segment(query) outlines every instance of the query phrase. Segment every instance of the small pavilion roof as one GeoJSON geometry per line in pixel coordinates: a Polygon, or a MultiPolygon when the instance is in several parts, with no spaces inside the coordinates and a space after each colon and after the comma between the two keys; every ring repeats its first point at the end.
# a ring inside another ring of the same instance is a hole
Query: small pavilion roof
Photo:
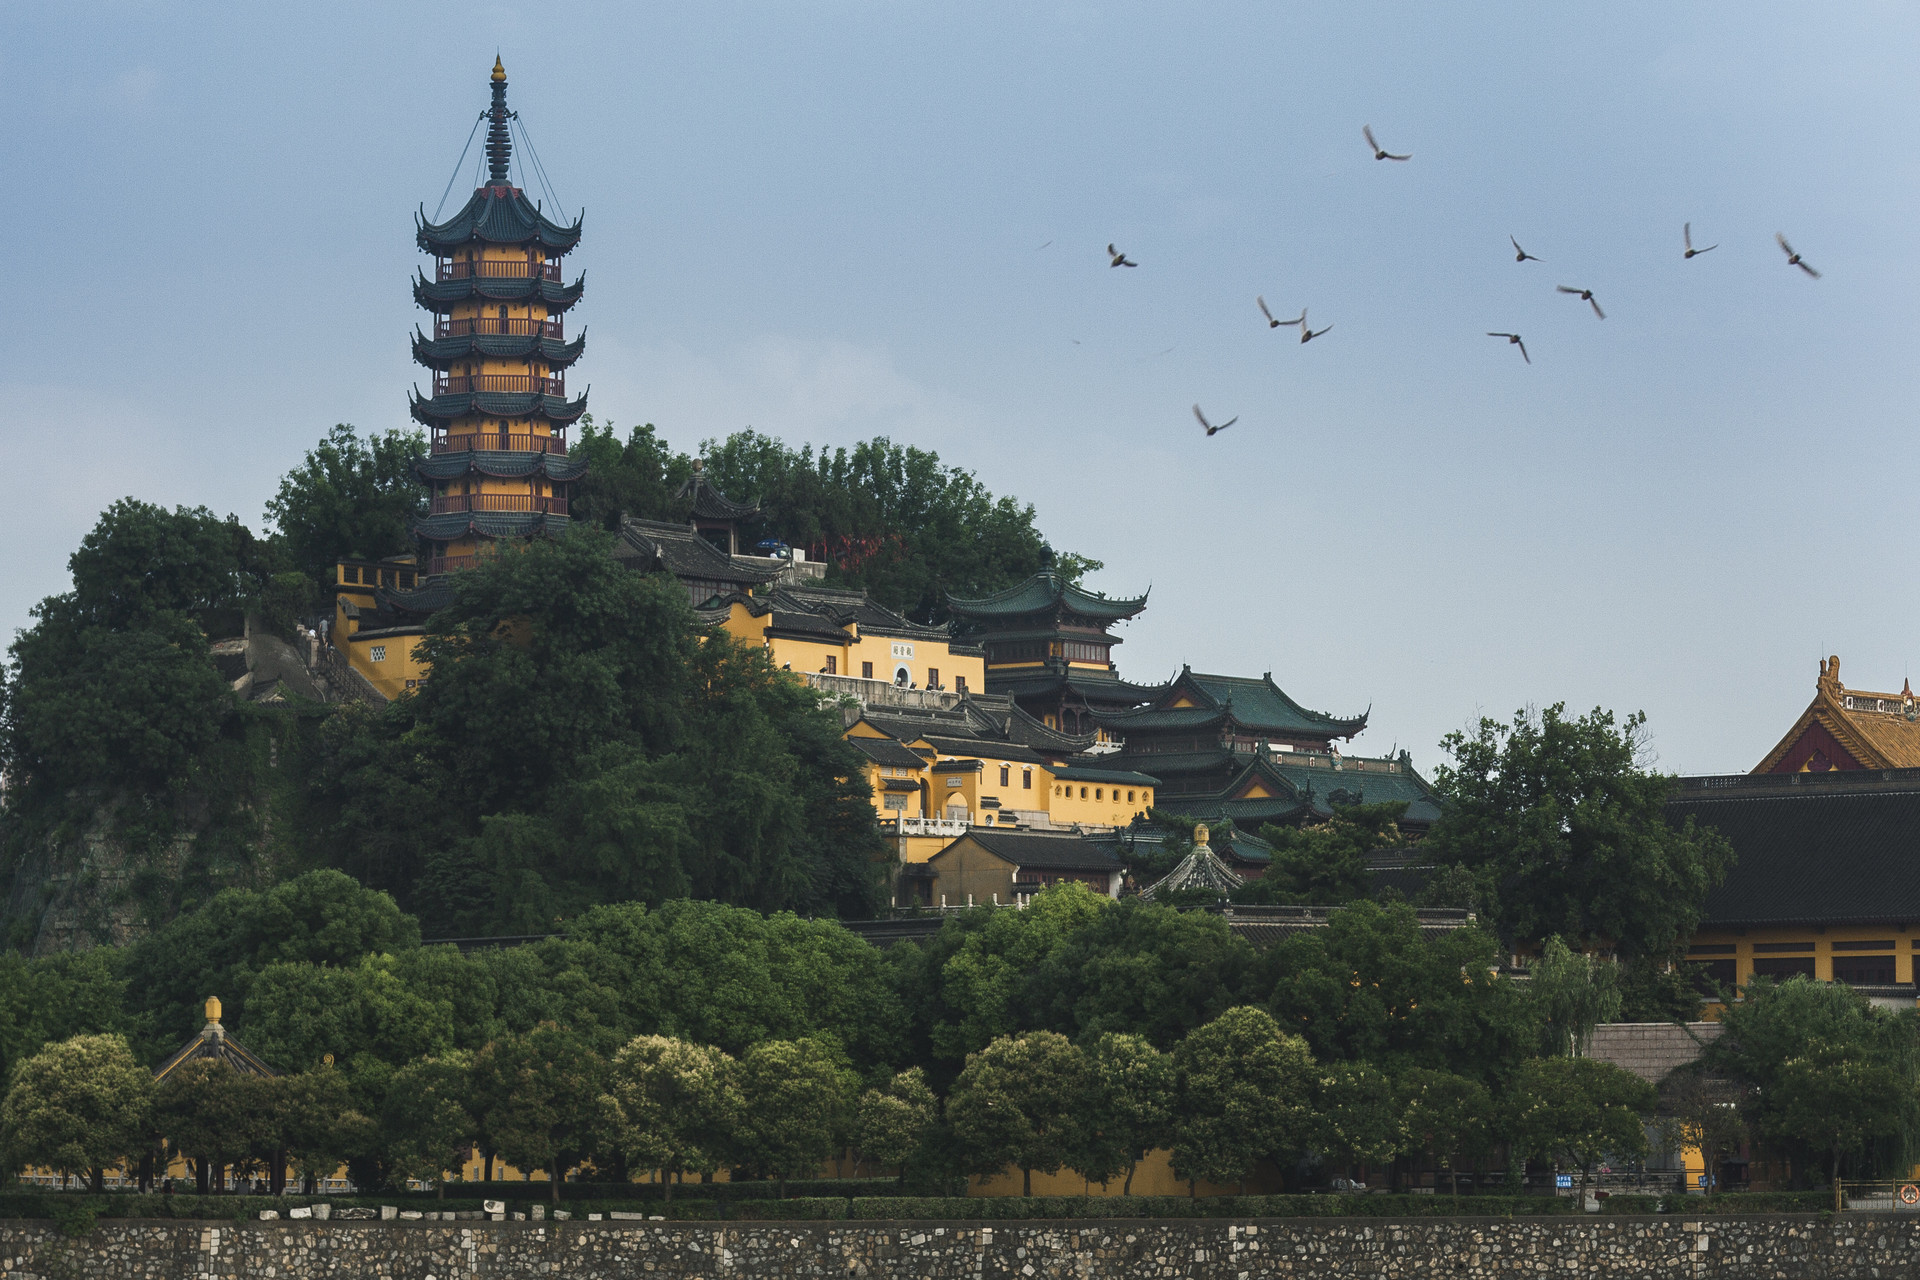
{"type": "Polygon", "coordinates": [[[1167,875],[1141,891],[1140,898],[1150,900],[1157,896],[1190,889],[1210,890],[1222,896],[1244,884],[1244,879],[1228,867],[1211,849],[1208,830],[1203,826],[1196,829],[1196,840],[1192,851],[1167,875]]]}
{"type": "Polygon", "coordinates": [[[202,1030],[156,1068],[152,1076],[156,1082],[162,1080],[184,1063],[196,1059],[214,1059],[222,1062],[241,1074],[272,1077],[280,1074],[228,1034],[220,1022],[221,1004],[218,998],[209,998],[206,1003],[206,1023],[202,1030]]]}
{"type": "Polygon", "coordinates": [[[721,491],[705,476],[703,460],[695,459],[693,474],[676,491],[676,499],[691,499],[690,514],[700,518],[722,520],[747,520],[759,514],[760,508],[755,504],[736,502],[721,491]]]}

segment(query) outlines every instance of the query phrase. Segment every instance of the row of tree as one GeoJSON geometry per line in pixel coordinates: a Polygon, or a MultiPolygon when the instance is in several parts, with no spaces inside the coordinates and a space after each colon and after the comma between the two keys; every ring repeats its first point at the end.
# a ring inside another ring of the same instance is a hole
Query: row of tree
{"type": "Polygon", "coordinates": [[[240,1074],[219,1059],[189,1059],[155,1086],[119,1036],[81,1035],[41,1049],[18,1065],[0,1111],[8,1160],[93,1177],[122,1162],[150,1174],[176,1155],[192,1162],[204,1192],[228,1168],[325,1177],[344,1163],[397,1190],[413,1178],[440,1182],[470,1146],[522,1169],[546,1170],[554,1197],[569,1170],[584,1164],[619,1182],[634,1168],[658,1170],[669,1196],[674,1175],[734,1172],[780,1179],[809,1176],[843,1152],[896,1169],[992,1175],[1017,1167],[1030,1195],[1032,1174],[1071,1168],[1088,1181],[1131,1188],[1136,1165],[1150,1150],[1170,1149],[1173,1173],[1189,1182],[1243,1183],[1263,1160],[1290,1172],[1310,1163],[1349,1173],[1421,1153],[1444,1168],[1480,1162],[1496,1145],[1590,1169],[1603,1155],[1632,1160],[1647,1149],[1640,1116],[1653,1107],[1653,1090],[1628,1072],[1584,1058],[1530,1058],[1498,1103],[1483,1083],[1450,1072],[1414,1069],[1392,1078],[1364,1063],[1321,1064],[1261,1008],[1231,1008],[1163,1052],[1142,1036],[1107,1032],[1083,1047],[1052,1031],[998,1038],[969,1056],[942,1105],[917,1067],[866,1088],[832,1039],[763,1040],[738,1056],[681,1038],[638,1036],[605,1059],[578,1035],[551,1022],[486,1044],[477,1054],[453,1053],[407,1063],[395,1072],[378,1115],[357,1111],[344,1076],[330,1065],[282,1078],[240,1074]]]}

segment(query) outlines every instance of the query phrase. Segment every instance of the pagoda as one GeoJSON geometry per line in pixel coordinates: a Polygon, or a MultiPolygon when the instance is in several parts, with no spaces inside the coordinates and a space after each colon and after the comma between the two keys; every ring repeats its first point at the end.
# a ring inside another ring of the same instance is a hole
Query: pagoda
{"type": "Polygon", "coordinates": [[[413,395],[411,414],[430,431],[429,453],[416,464],[416,475],[430,490],[429,514],[415,525],[421,563],[429,574],[466,568],[496,540],[558,532],[567,526],[569,497],[587,464],[567,454],[567,428],[584,413],[587,397],[566,398],[565,372],[581,356],[585,335],[566,339],[563,318],[582,296],[584,278],[564,283],[561,260],[579,244],[581,219],[566,225],[553,221],[510,180],[512,149],[504,65],[495,59],[486,147],[488,179],[450,220],[436,224],[417,214],[417,245],[436,259],[433,279],[420,272],[414,283],[414,300],[434,316],[432,337],[415,328],[413,358],[433,372],[431,396],[413,395]]]}
{"type": "Polygon", "coordinates": [[[1018,585],[981,598],[947,598],[959,639],[985,647],[985,680],[987,693],[1010,696],[1021,709],[1053,731],[1077,735],[1093,734],[1104,743],[1098,717],[1137,706],[1157,692],[1121,680],[1111,649],[1122,642],[1110,628],[1142,612],[1147,598],[1115,599],[1081,589],[1050,567],[1018,585]]]}

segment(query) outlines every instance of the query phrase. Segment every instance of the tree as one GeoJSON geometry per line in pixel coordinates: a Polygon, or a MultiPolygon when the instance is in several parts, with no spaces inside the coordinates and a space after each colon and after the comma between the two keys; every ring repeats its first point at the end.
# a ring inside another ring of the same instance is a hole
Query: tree
{"type": "Polygon", "coordinates": [[[149,1115],[153,1093],[151,1075],[137,1064],[122,1037],[115,1035],[82,1035],[48,1046],[19,1063],[0,1107],[0,1128],[4,1128],[9,1162],[43,1165],[64,1175],[89,1174],[94,1192],[103,1191],[103,1168],[138,1152],[149,1115]]]}
{"type": "Polygon", "coordinates": [[[542,1023],[526,1034],[503,1036],[474,1055],[471,1068],[471,1096],[480,1134],[487,1147],[521,1170],[545,1169],[549,1174],[551,1199],[558,1203],[560,1183],[573,1161],[591,1151],[602,1114],[599,1100],[605,1093],[606,1064],[574,1034],[554,1024],[542,1023]]]}
{"type": "Polygon", "coordinates": [[[277,1079],[281,1092],[282,1118],[278,1136],[298,1176],[309,1190],[344,1164],[364,1158],[368,1150],[395,1132],[389,1120],[378,1127],[358,1108],[345,1073],[329,1064],[277,1079]]]}
{"type": "Polygon", "coordinates": [[[275,1085],[269,1078],[240,1074],[221,1059],[195,1058],[181,1063],[155,1086],[153,1111],[156,1128],[178,1153],[193,1162],[201,1194],[219,1191],[228,1166],[243,1166],[275,1148],[281,1125],[275,1085]]]}
{"type": "Polygon", "coordinates": [[[419,431],[389,431],[360,438],[352,426],[338,423],[283,479],[266,509],[295,567],[323,590],[333,582],[336,562],[342,559],[376,560],[409,552],[413,547],[412,521],[425,512],[425,490],[413,471],[413,464],[425,454],[425,441],[419,431]]]}
{"type": "Polygon", "coordinates": [[[1450,1181],[1454,1191],[1458,1190],[1456,1161],[1464,1157],[1473,1166],[1490,1146],[1493,1108],[1488,1089],[1478,1081],[1444,1071],[1416,1068],[1404,1072],[1394,1084],[1410,1149],[1431,1156],[1439,1167],[1456,1176],[1450,1181]]]}
{"type": "Polygon", "coordinates": [[[765,1042],[749,1049],[739,1062],[738,1078],[741,1106],[736,1138],[738,1154],[749,1164],[779,1178],[781,1198],[785,1198],[788,1178],[812,1172],[834,1153],[836,1137],[844,1132],[858,1078],[844,1066],[844,1057],[816,1039],[765,1042]]]}
{"type": "Polygon", "coordinates": [[[1000,1037],[969,1057],[947,1101],[947,1117],[962,1148],[965,1172],[986,1176],[997,1174],[1012,1164],[1022,1171],[1022,1195],[1031,1196],[1031,1172],[1057,1173],[1074,1146],[1074,1107],[1085,1087],[1086,1062],[1080,1051],[1063,1036],[1048,1032],[1032,1032],[1016,1037],[1000,1037]]]}
{"type": "Polygon", "coordinates": [[[1086,1087],[1076,1109],[1077,1145],[1070,1162],[1087,1180],[1105,1185],[1114,1177],[1124,1173],[1123,1194],[1131,1195],[1131,1182],[1140,1160],[1148,1151],[1168,1146],[1173,1140],[1174,1071],[1171,1057],[1161,1052],[1144,1036],[1108,1032],[1095,1039],[1086,1052],[1087,1068],[1086,1087]]]}
{"type": "Polygon", "coordinates": [[[1327,822],[1305,828],[1269,825],[1262,828],[1260,837],[1274,847],[1273,863],[1265,874],[1233,891],[1233,901],[1245,903],[1307,903],[1334,906],[1367,897],[1371,893],[1373,876],[1369,855],[1405,844],[1397,825],[1408,805],[1403,801],[1335,807],[1327,822]]]}
{"type": "Polygon", "coordinates": [[[440,1198],[445,1196],[445,1170],[460,1167],[457,1149],[472,1140],[476,1127],[465,1106],[472,1076],[472,1059],[458,1051],[409,1063],[393,1074],[378,1128],[396,1189],[404,1189],[407,1179],[432,1181],[440,1198]]]}
{"type": "Polygon", "coordinates": [[[731,1154],[734,1124],[742,1109],[736,1060],[717,1048],[661,1036],[634,1037],[618,1054],[611,1065],[609,1097],[621,1147],[634,1162],[661,1170],[664,1199],[671,1197],[671,1176],[689,1171],[709,1173],[719,1168],[731,1154]]]}
{"type": "Polygon", "coordinates": [[[1245,1006],[1231,1009],[1185,1038],[1172,1052],[1175,1077],[1173,1172],[1189,1182],[1191,1194],[1200,1178],[1219,1183],[1242,1183],[1261,1157],[1277,1157],[1309,1147],[1312,1137],[1311,1094],[1314,1062],[1304,1040],[1285,1033],[1265,1010],[1245,1006]]]}
{"type": "Polygon", "coordinates": [[[1635,1160],[1644,1156],[1648,1147],[1642,1117],[1652,1112],[1657,1102],[1653,1087],[1637,1076],[1617,1066],[1590,1058],[1552,1057],[1531,1059],[1520,1070],[1507,1096],[1504,1127],[1517,1152],[1569,1162],[1581,1170],[1583,1187],[1592,1168],[1605,1155],[1635,1160]]]}
{"type": "Polygon", "coordinates": [[[919,1151],[939,1117],[939,1100],[927,1084],[922,1068],[912,1067],[895,1075],[883,1088],[870,1088],[861,1095],[856,1106],[853,1129],[855,1149],[863,1159],[885,1166],[898,1166],[901,1186],[905,1184],[907,1165],[919,1151]]]}
{"type": "Polygon", "coordinates": [[[1571,720],[1559,703],[1540,712],[1517,711],[1509,725],[1483,718],[1473,735],[1455,732],[1442,741],[1453,762],[1438,769],[1434,785],[1446,803],[1424,846],[1438,862],[1461,862],[1475,869],[1505,937],[1535,942],[1559,934],[1581,946],[1612,947],[1628,957],[1667,954],[1697,926],[1706,893],[1723,880],[1734,854],[1725,838],[1688,820],[1675,827],[1666,820],[1663,809],[1674,780],[1646,768],[1645,716],[1637,713],[1620,722],[1604,709],[1571,720]]]}
{"type": "Polygon", "coordinates": [[[1325,1152],[1350,1166],[1374,1167],[1389,1163],[1405,1150],[1410,1139],[1390,1081],[1379,1071],[1366,1063],[1337,1063],[1322,1067],[1315,1082],[1314,1101],[1320,1145],[1325,1152]]]}
{"type": "Polygon", "coordinates": [[[1911,1094],[1912,1083],[1869,1045],[1816,1043],[1782,1063],[1771,1090],[1770,1131],[1801,1142],[1827,1155],[1829,1179],[1839,1178],[1845,1157],[1864,1151],[1873,1140],[1897,1130],[1902,1117],[1902,1093],[1911,1094]]]}
{"type": "Polygon", "coordinates": [[[1541,957],[1528,967],[1528,999],[1538,1012],[1544,1040],[1543,1052],[1560,1055],[1583,1054],[1595,1026],[1616,1019],[1622,1002],[1616,966],[1573,951],[1557,936],[1547,939],[1541,957]]]}
{"type": "Polygon", "coordinates": [[[1473,926],[1425,937],[1411,907],[1361,901],[1331,912],[1327,928],[1286,938],[1263,953],[1253,990],[1268,990],[1267,1005],[1279,1024],[1304,1036],[1318,1059],[1367,1061],[1392,1075],[1413,1067],[1454,1071],[1493,1085],[1503,1083],[1537,1046],[1539,1032],[1533,1011],[1516,984],[1496,974],[1500,951],[1494,939],[1473,926]]]}
{"type": "Polygon", "coordinates": [[[1697,1062],[1672,1072],[1659,1088],[1663,1104],[1660,1131],[1669,1147],[1699,1150],[1704,1168],[1703,1190],[1717,1190],[1722,1160],[1736,1153],[1750,1132],[1742,1113],[1746,1090],[1738,1084],[1712,1076],[1697,1062]]]}

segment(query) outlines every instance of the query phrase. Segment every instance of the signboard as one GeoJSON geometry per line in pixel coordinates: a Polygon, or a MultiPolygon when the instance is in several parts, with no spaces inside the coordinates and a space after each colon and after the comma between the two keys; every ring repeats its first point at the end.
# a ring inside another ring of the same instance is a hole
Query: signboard
{"type": "Polygon", "coordinates": [[[1556,1188],[1569,1189],[1573,1186],[1573,1180],[1572,1175],[1568,1174],[1556,1175],[1556,1188]]]}
{"type": "Polygon", "coordinates": [[[915,655],[915,647],[913,643],[893,642],[891,647],[892,658],[896,660],[906,659],[911,660],[915,655]]]}

